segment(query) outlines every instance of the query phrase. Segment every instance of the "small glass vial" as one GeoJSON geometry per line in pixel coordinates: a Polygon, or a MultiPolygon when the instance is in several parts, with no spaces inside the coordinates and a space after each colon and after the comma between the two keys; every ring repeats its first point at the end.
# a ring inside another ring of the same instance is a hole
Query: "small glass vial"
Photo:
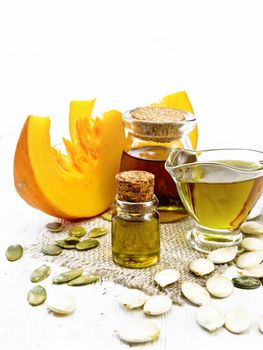
{"type": "Polygon", "coordinates": [[[115,263],[121,266],[131,268],[142,268],[150,266],[154,264],[159,260],[160,254],[160,240],[159,215],[156,209],[158,201],[154,194],[154,175],[145,171],[127,171],[116,174],[117,192],[112,218],[112,256],[115,263]]]}

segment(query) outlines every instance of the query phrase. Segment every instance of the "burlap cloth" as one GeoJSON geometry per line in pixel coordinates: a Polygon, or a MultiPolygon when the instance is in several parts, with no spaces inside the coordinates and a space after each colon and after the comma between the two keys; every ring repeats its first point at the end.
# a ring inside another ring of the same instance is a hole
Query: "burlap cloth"
{"type": "MultiPolygon", "coordinates": [[[[39,233],[37,237],[37,241],[27,249],[31,256],[35,258],[41,258],[47,261],[54,262],[61,266],[69,268],[76,268],[83,267],[86,273],[95,273],[100,274],[103,280],[110,280],[131,288],[138,288],[150,295],[159,294],[168,294],[176,304],[182,304],[183,300],[181,294],[181,285],[182,281],[197,281],[200,285],[205,285],[205,278],[197,277],[189,271],[189,264],[192,260],[206,256],[194,250],[185,237],[187,233],[193,226],[193,220],[189,217],[172,224],[161,224],[161,256],[160,261],[154,266],[141,269],[131,269],[119,267],[113,263],[111,256],[111,234],[98,238],[100,245],[95,248],[87,251],[65,250],[58,256],[53,257],[44,255],[41,251],[42,244],[53,243],[58,240],[68,237],[68,231],[72,226],[81,225],[85,227],[87,232],[94,227],[103,226],[110,228],[111,224],[99,217],[86,221],[75,223],[65,223],[65,228],[63,232],[59,233],[50,233],[44,226],[39,233]],[[153,279],[156,273],[167,268],[175,268],[181,273],[181,277],[179,281],[174,284],[163,289],[157,286],[153,279]]],[[[214,273],[222,272],[228,265],[223,266],[217,266],[214,273]]]]}

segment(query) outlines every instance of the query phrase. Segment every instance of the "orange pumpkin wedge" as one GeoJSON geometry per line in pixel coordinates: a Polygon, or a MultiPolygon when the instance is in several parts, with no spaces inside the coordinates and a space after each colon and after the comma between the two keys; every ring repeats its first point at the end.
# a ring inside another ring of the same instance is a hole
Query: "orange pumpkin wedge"
{"type": "MultiPolygon", "coordinates": [[[[159,107],[174,108],[182,110],[188,112],[195,114],[194,113],[191,103],[186,92],[184,91],[180,91],[166,96],[162,98],[161,102],[151,104],[152,107],[159,107]]],[[[193,149],[196,149],[198,140],[198,130],[197,125],[189,134],[189,136],[192,146],[193,149]]]]}
{"type": "Polygon", "coordinates": [[[121,113],[114,110],[104,113],[102,118],[92,118],[91,115],[95,100],[88,101],[71,101],[69,123],[71,141],[63,139],[68,154],[63,154],[50,145],[50,121],[49,117],[28,116],[17,144],[14,161],[14,181],[17,192],[30,205],[50,215],[67,219],[75,219],[95,216],[106,210],[112,203],[115,192],[115,174],[118,172],[124,143],[124,134],[121,113]]]}

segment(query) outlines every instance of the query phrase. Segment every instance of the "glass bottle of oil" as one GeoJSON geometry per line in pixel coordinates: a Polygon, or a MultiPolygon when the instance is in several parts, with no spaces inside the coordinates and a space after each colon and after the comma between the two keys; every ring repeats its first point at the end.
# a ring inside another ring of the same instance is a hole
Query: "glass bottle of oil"
{"type": "Polygon", "coordinates": [[[188,135],[191,130],[195,127],[196,123],[195,117],[191,114],[173,108],[145,107],[128,111],[122,115],[125,128],[126,138],[126,143],[121,162],[121,171],[134,170],[143,170],[151,172],[155,175],[155,185],[154,192],[158,199],[159,203],[158,209],[161,222],[171,222],[176,221],[187,215],[187,213],[183,206],[178,194],[176,186],[170,175],[166,170],[164,165],[171,151],[177,148],[191,148],[191,144],[188,135]]]}
{"type": "Polygon", "coordinates": [[[114,262],[121,266],[131,268],[141,268],[150,266],[154,264],[159,260],[160,252],[160,242],[159,215],[156,209],[158,201],[154,194],[154,175],[144,171],[127,171],[116,174],[117,192],[112,218],[112,257],[114,262]]]}

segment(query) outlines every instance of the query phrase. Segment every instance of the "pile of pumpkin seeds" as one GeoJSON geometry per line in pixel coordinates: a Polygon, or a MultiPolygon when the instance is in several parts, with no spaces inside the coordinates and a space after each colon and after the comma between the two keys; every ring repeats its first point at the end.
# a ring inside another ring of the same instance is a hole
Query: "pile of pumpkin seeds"
{"type": "MultiPolygon", "coordinates": [[[[216,264],[223,264],[235,261],[240,276],[229,279],[222,275],[215,275],[207,279],[205,288],[195,282],[187,281],[182,282],[181,290],[184,297],[194,305],[199,306],[196,313],[196,318],[199,325],[211,332],[215,331],[223,326],[232,333],[237,334],[243,333],[249,329],[251,324],[251,320],[249,314],[241,308],[235,308],[228,310],[224,315],[212,302],[212,297],[217,298],[225,298],[232,294],[234,287],[242,289],[255,289],[261,287],[261,282],[260,278],[263,278],[263,240],[255,237],[244,238],[239,247],[246,251],[242,254],[238,256],[238,247],[233,247],[216,249],[208,254],[206,258],[196,259],[190,263],[189,269],[192,273],[201,278],[208,275],[214,271],[216,264]]],[[[169,311],[172,305],[171,299],[165,295],[159,295],[147,298],[142,291],[135,289],[129,289],[119,295],[119,304],[127,310],[138,308],[143,308],[143,312],[148,315],[160,315],[169,311]]],[[[146,321],[138,327],[137,322],[129,322],[129,327],[121,325],[116,331],[119,338],[129,343],[148,342],[155,340],[160,336],[160,330],[152,321],[146,321]]],[[[174,269],[166,269],[157,273],[154,278],[154,282],[162,289],[175,283],[181,278],[180,273],[174,269]]],[[[246,235],[263,235],[263,225],[252,221],[244,223],[241,229],[246,235]]],[[[258,321],[258,328],[263,334],[263,314],[258,321]]]]}
{"type": "MultiPolygon", "coordinates": [[[[42,253],[46,255],[54,256],[62,254],[63,249],[75,249],[79,251],[84,251],[95,248],[99,245],[99,240],[95,239],[103,236],[109,233],[109,229],[105,227],[96,227],[92,229],[87,233],[84,227],[80,226],[73,226],[68,232],[69,234],[67,238],[60,240],[55,241],[55,244],[47,244],[42,247],[42,253]],[[85,240],[84,236],[88,237],[85,240]]],[[[64,226],[59,222],[53,222],[46,225],[46,227],[50,232],[55,233],[59,233],[64,230],[64,226]]]]}
{"type": "MultiPolygon", "coordinates": [[[[82,251],[94,248],[98,246],[99,242],[93,238],[101,237],[105,235],[110,231],[105,227],[96,227],[87,233],[84,227],[80,226],[74,226],[69,231],[68,237],[63,240],[58,240],[53,244],[47,244],[42,247],[42,254],[54,256],[61,254],[63,249],[74,249],[82,251]],[[82,238],[87,235],[87,239],[79,240],[82,238]]],[[[52,282],[54,284],[63,284],[67,283],[68,286],[82,286],[94,283],[100,280],[100,276],[91,274],[83,275],[83,268],[73,269],[59,274],[53,277],[52,282]]],[[[59,295],[54,295],[48,298],[48,309],[56,314],[65,315],[71,313],[75,310],[75,300],[70,296],[57,294],[59,295]]],[[[47,297],[47,294],[44,288],[40,286],[35,286],[28,293],[28,303],[35,306],[44,303],[47,297]]],[[[42,281],[50,275],[51,269],[47,265],[43,265],[32,272],[30,279],[33,283],[42,281]]],[[[46,225],[46,227],[50,232],[55,233],[63,232],[64,226],[59,222],[53,222],[46,225]]]]}
{"type": "MultiPolygon", "coordinates": [[[[83,269],[81,268],[79,269],[72,269],[54,276],[52,280],[53,284],[62,284],[67,283],[68,286],[81,286],[89,284],[96,282],[100,279],[100,276],[91,274],[87,275],[83,275],[83,269]]],[[[51,303],[49,300],[48,309],[56,313],[62,314],[66,315],[74,311],[75,307],[72,306],[76,304],[70,296],[64,295],[59,295],[51,296],[51,303]]],[[[28,293],[27,298],[29,304],[33,306],[41,305],[45,302],[47,297],[47,293],[44,287],[37,285],[31,289],[28,293]]],[[[51,271],[50,267],[46,265],[42,265],[31,273],[30,279],[32,283],[37,283],[42,281],[50,275],[51,271]]]]}
{"type": "MultiPolygon", "coordinates": [[[[105,227],[95,227],[87,233],[84,227],[80,226],[74,226],[69,231],[69,237],[63,240],[56,241],[56,244],[47,244],[42,247],[42,252],[47,255],[55,256],[61,254],[63,249],[76,249],[80,251],[91,249],[96,247],[100,243],[93,238],[105,236],[110,230],[105,227]],[[87,235],[87,239],[81,240],[79,239],[87,235]]],[[[59,274],[53,277],[52,282],[54,284],[62,284],[67,283],[68,286],[82,286],[97,282],[102,278],[98,275],[90,274],[83,275],[83,268],[78,269],[73,269],[59,274]]],[[[75,301],[70,295],[55,294],[48,297],[48,309],[56,314],[65,315],[71,313],[75,310],[75,301]]],[[[47,293],[44,287],[40,285],[37,285],[30,289],[27,295],[27,300],[30,305],[35,306],[43,304],[47,298],[47,293]]],[[[44,264],[33,271],[30,276],[30,281],[33,283],[39,283],[48,277],[51,272],[51,268],[47,265],[44,264]]],[[[5,253],[7,260],[12,261],[19,260],[23,255],[23,247],[18,244],[16,245],[12,245],[7,248],[5,253]]],[[[59,222],[53,222],[46,225],[46,228],[53,233],[59,233],[64,230],[64,226],[59,222]]]]}
{"type": "MultiPolygon", "coordinates": [[[[241,224],[241,230],[247,235],[253,235],[244,239],[239,247],[246,251],[238,257],[238,247],[233,247],[216,249],[208,254],[207,258],[202,258],[191,262],[189,269],[197,276],[203,277],[214,271],[216,264],[222,264],[235,261],[240,276],[235,277],[231,280],[221,275],[216,275],[207,279],[205,288],[194,282],[182,282],[182,294],[193,304],[199,306],[196,314],[197,322],[203,327],[210,331],[214,331],[223,326],[232,333],[238,334],[248,330],[251,324],[251,319],[245,310],[238,308],[227,311],[225,315],[211,303],[211,297],[224,298],[232,294],[234,287],[245,289],[255,289],[260,287],[263,276],[263,240],[256,237],[263,234],[263,225],[252,221],[241,224]]],[[[86,235],[86,230],[80,226],[76,226],[69,230],[69,237],[54,244],[42,247],[42,252],[47,255],[59,255],[63,249],[70,249],[85,250],[95,248],[99,243],[95,238],[103,236],[110,231],[104,227],[94,228],[87,235],[87,239],[79,240],[86,235]]],[[[162,295],[153,296],[147,299],[143,292],[134,289],[126,292],[119,296],[119,304],[128,309],[143,307],[144,314],[155,316],[168,312],[171,308],[172,302],[168,296],[162,295]]],[[[152,341],[158,338],[160,334],[160,330],[152,321],[144,320],[138,326],[138,321],[129,327],[123,326],[116,330],[117,335],[123,340],[132,343],[136,343],[152,341]]],[[[82,275],[83,269],[75,269],[59,274],[52,279],[54,284],[66,283],[70,286],[78,286],[97,282],[101,276],[93,275],[82,275]]],[[[75,301],[69,296],[52,296],[48,305],[49,310],[63,315],[73,312],[75,308],[75,301]]],[[[154,280],[161,288],[172,285],[181,278],[180,273],[174,269],[167,269],[156,273],[154,280]]],[[[28,303],[34,306],[43,304],[46,300],[47,294],[44,288],[39,285],[32,288],[27,294],[28,303]]],[[[32,283],[37,283],[50,276],[51,270],[47,265],[43,265],[32,272],[30,279],[32,283]]],[[[21,258],[23,254],[23,247],[19,245],[12,245],[6,249],[6,258],[10,261],[15,261],[21,258]]],[[[63,224],[55,222],[47,225],[47,229],[51,232],[57,233],[63,231],[63,224]]],[[[110,221],[112,216],[110,211],[102,215],[103,219],[110,221]]],[[[263,333],[263,314],[258,323],[259,330],[263,333]]]]}

